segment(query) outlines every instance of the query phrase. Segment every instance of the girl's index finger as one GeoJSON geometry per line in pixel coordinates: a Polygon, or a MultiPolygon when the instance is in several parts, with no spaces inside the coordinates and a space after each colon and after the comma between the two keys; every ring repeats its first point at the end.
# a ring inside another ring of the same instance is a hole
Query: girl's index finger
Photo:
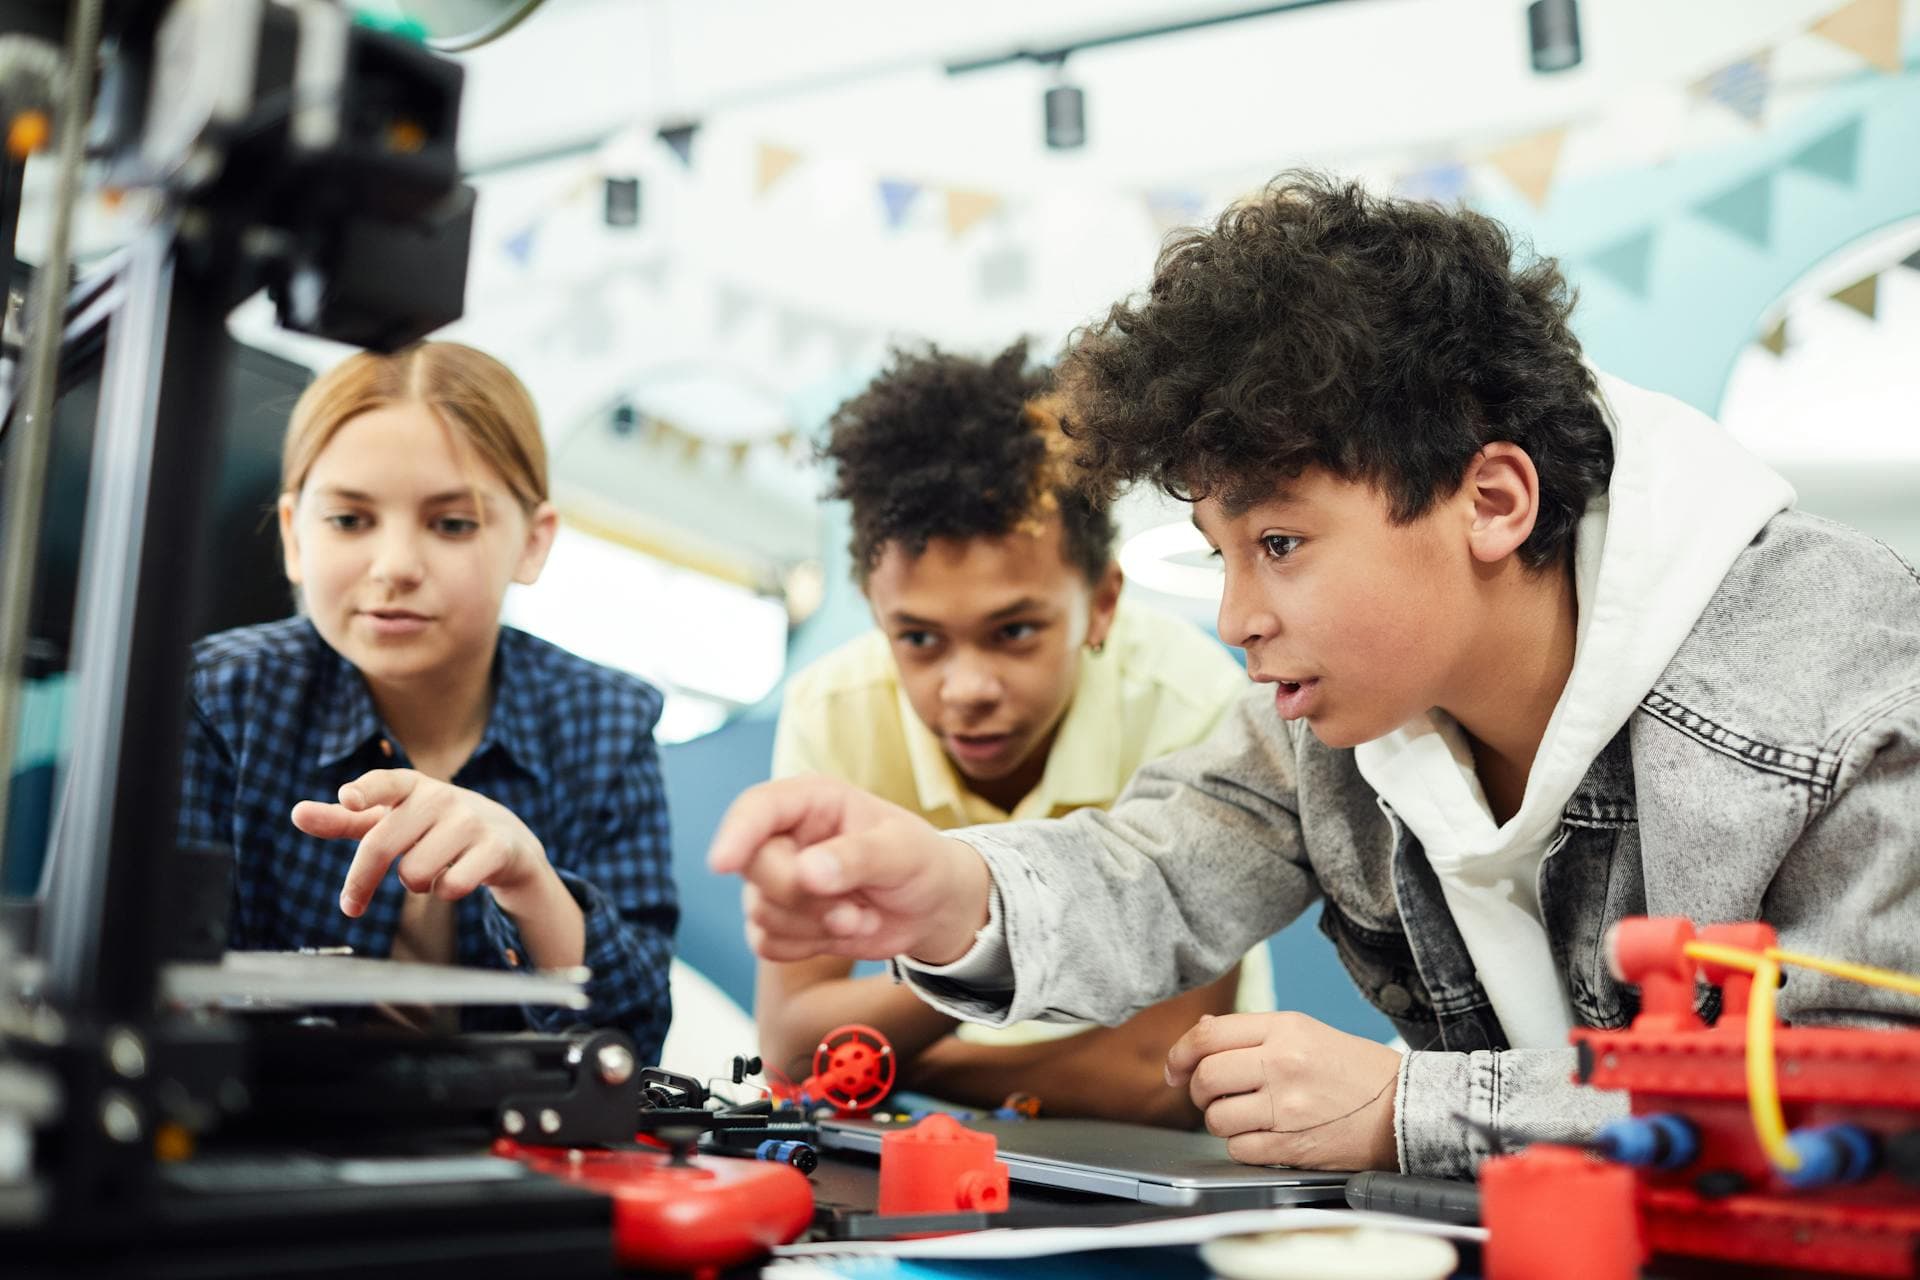
{"type": "Polygon", "coordinates": [[[362,810],[378,806],[396,807],[412,794],[424,776],[411,769],[382,769],[370,771],[341,787],[339,794],[340,803],[350,809],[362,810]]]}

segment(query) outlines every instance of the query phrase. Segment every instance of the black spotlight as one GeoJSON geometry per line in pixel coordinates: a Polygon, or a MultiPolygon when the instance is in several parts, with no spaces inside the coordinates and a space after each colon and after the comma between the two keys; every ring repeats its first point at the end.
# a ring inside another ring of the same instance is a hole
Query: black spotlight
{"type": "Polygon", "coordinates": [[[638,416],[635,407],[630,403],[623,401],[613,407],[610,424],[614,435],[622,437],[630,436],[636,428],[638,416]]]}
{"type": "Polygon", "coordinates": [[[1576,0],[1535,0],[1527,8],[1533,70],[1540,73],[1551,73],[1569,69],[1581,63],[1582,53],[1576,0]]]}
{"type": "Polygon", "coordinates": [[[1062,83],[1047,88],[1044,99],[1045,140],[1048,147],[1054,149],[1074,149],[1082,146],[1086,142],[1084,93],[1078,86],[1062,83]]]}
{"type": "Polygon", "coordinates": [[[639,224],[641,216],[641,186],[639,177],[623,176],[608,176],[605,180],[604,207],[604,220],[607,227],[632,228],[639,224]]]}

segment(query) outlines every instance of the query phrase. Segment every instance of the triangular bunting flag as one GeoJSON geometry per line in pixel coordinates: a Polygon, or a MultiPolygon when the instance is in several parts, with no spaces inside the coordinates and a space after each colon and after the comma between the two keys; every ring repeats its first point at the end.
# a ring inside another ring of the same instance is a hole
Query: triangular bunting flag
{"type": "Polygon", "coordinates": [[[1830,295],[1831,300],[1842,304],[1870,319],[1875,318],[1877,301],[1877,274],[1868,276],[1830,295]]]}
{"type": "Polygon", "coordinates": [[[558,203],[563,204],[572,204],[598,189],[604,181],[605,175],[597,165],[578,175],[568,187],[558,203]]]}
{"type": "Polygon", "coordinates": [[[1654,232],[1649,228],[1603,248],[1585,259],[1587,264],[1638,297],[1647,297],[1654,232]]]}
{"type": "Polygon", "coordinates": [[[671,149],[684,167],[691,168],[694,139],[698,128],[696,123],[684,122],[661,127],[657,132],[657,136],[671,149]]]}
{"type": "Polygon", "coordinates": [[[1451,205],[1464,200],[1468,194],[1468,171],[1466,165],[1456,162],[1433,165],[1403,173],[1393,182],[1396,193],[1409,199],[1451,205]]]}
{"type": "Polygon", "coordinates": [[[1777,323],[1757,340],[1761,346],[1776,356],[1782,356],[1787,346],[1786,319],[1784,314],[1777,323]]]}
{"type": "Polygon", "coordinates": [[[958,238],[980,221],[1000,208],[1002,201],[997,194],[975,191],[950,189],[945,192],[947,225],[951,236],[958,238]]]}
{"type": "Polygon", "coordinates": [[[1916,250],[1918,251],[1901,260],[1901,265],[1920,273],[1920,250],[1916,250]]]}
{"type": "Polygon", "coordinates": [[[1901,69],[1900,0],[1855,0],[1811,26],[1811,32],[1853,52],[1881,70],[1897,74],[1901,69]]]}
{"type": "Polygon", "coordinates": [[[507,237],[503,243],[503,248],[509,257],[513,259],[517,265],[525,267],[531,259],[539,224],[530,224],[519,231],[507,237]]]}
{"type": "Polygon", "coordinates": [[[1176,229],[1192,226],[1198,222],[1203,208],[1203,199],[1198,193],[1176,190],[1149,191],[1144,196],[1147,211],[1157,230],[1162,236],[1176,229]]]}
{"type": "Polygon", "coordinates": [[[790,149],[770,144],[760,144],[757,161],[756,195],[763,196],[787,174],[802,158],[800,154],[790,149]]]}
{"type": "Polygon", "coordinates": [[[1787,162],[1789,167],[1850,186],[1855,182],[1860,138],[1860,120],[1856,118],[1816,139],[1791,156],[1787,162]]]}
{"type": "Polygon", "coordinates": [[[1484,158],[1492,164],[1537,208],[1544,205],[1567,131],[1563,127],[1553,129],[1521,139],[1487,154],[1484,158]]]}
{"type": "Polygon", "coordinates": [[[742,469],[745,465],[752,448],[752,442],[745,440],[737,440],[729,444],[728,449],[730,465],[736,470],[742,469]]]}
{"type": "Polygon", "coordinates": [[[1770,236],[1772,205],[1772,173],[1763,173],[1695,207],[1694,212],[1704,219],[1762,248],[1766,247],[1770,236]]]}
{"type": "Polygon", "coordinates": [[[889,228],[896,230],[902,225],[911,206],[921,189],[918,184],[902,180],[884,179],[879,182],[879,191],[885,210],[889,228]]]}
{"type": "Polygon", "coordinates": [[[1715,71],[1694,85],[1695,94],[1728,108],[1751,124],[1758,125],[1762,120],[1772,80],[1770,66],[1771,50],[1764,50],[1715,71]]]}

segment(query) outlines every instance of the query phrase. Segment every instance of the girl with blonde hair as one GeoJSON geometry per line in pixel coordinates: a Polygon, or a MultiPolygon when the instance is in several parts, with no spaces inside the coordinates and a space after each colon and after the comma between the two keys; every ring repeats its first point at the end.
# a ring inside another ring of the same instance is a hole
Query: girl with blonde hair
{"type": "MultiPolygon", "coordinates": [[[[507,586],[537,579],[557,533],[537,412],[523,384],[499,361],[462,344],[429,341],[390,355],[357,353],[313,383],[295,405],[285,443],[278,513],[287,575],[302,602],[299,616],[212,636],[195,646],[181,807],[181,838],[230,847],[236,859],[230,945],[239,950],[350,946],[356,955],[511,969],[588,966],[591,1009],[467,1010],[463,1026],[557,1028],[583,1019],[632,1033],[644,1061],[654,1061],[669,1018],[667,976],[677,909],[670,874],[666,806],[653,733],[662,695],[640,680],[595,665],[500,622],[507,586]]],[[[410,1011],[405,1018],[445,1028],[452,1015],[410,1011]]]]}

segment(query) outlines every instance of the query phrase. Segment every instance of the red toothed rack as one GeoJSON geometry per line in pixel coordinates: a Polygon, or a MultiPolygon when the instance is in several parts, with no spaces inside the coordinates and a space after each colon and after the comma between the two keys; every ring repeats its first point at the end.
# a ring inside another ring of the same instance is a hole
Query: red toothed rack
{"type": "Polygon", "coordinates": [[[1640,1261],[1660,1255],[1853,1276],[1920,1278],[1920,1030],[1779,1027],[1771,1014],[1780,965],[1805,965],[1857,980],[1914,991],[1913,977],[1779,952],[1772,928],[1756,923],[1699,929],[1679,918],[1622,921],[1611,944],[1617,974],[1642,989],[1641,1013],[1625,1031],[1575,1030],[1580,1082],[1630,1094],[1632,1118],[1602,1132],[1596,1152],[1542,1146],[1486,1162],[1481,1171],[1489,1280],[1550,1276],[1604,1280],[1636,1274],[1640,1261]],[[1723,1011],[1708,1028],[1695,1012],[1696,981],[1720,986],[1723,1011]]]}

